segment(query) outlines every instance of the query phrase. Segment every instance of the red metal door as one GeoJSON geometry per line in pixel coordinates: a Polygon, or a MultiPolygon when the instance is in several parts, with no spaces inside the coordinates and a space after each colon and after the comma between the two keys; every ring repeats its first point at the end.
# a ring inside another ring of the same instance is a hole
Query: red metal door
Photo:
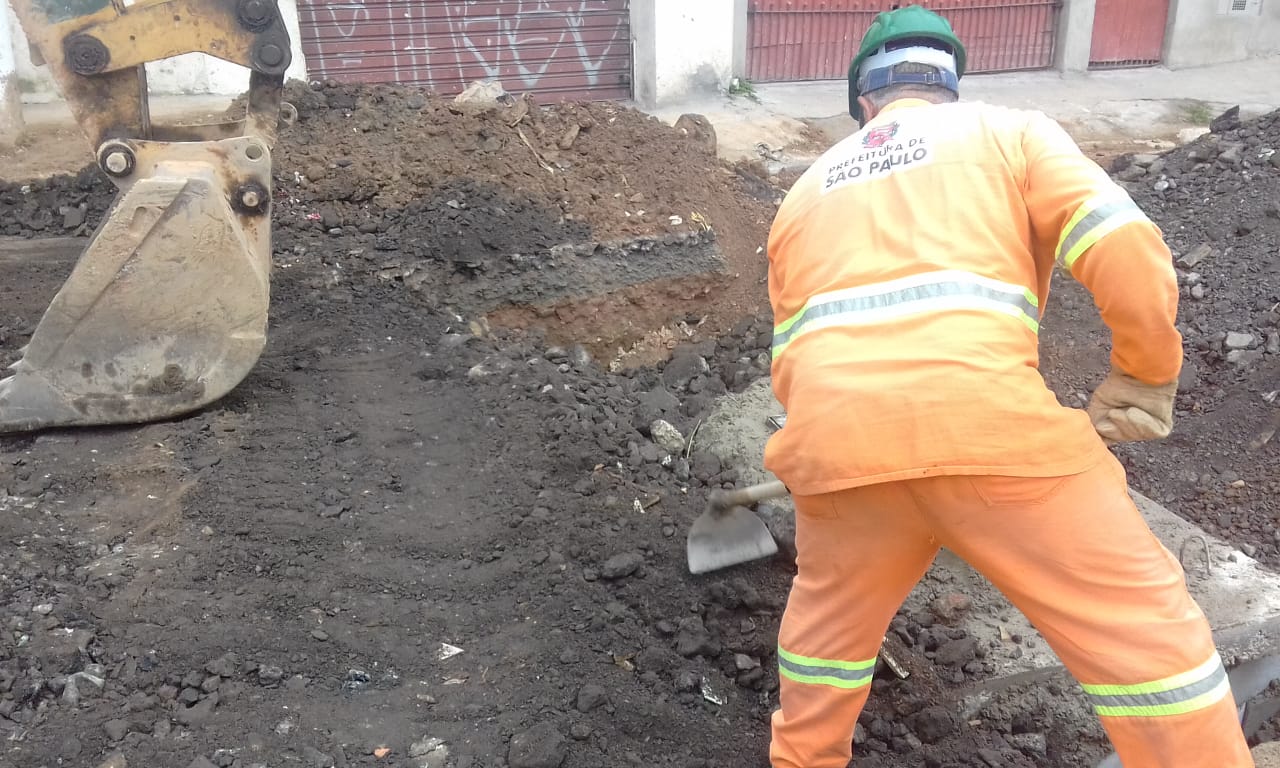
{"type": "Polygon", "coordinates": [[[631,97],[631,49],[628,0],[300,0],[298,4],[302,41],[310,78],[345,82],[396,83],[422,86],[443,95],[457,94],[474,80],[497,79],[510,91],[570,98],[623,99],[631,97]]]}
{"type": "MultiPolygon", "coordinates": [[[[877,14],[893,5],[885,0],[750,0],[749,11],[748,80],[760,82],[836,79],[844,78],[861,39],[877,14]]],[[[992,72],[1047,68],[1052,66],[1057,33],[1058,0],[924,0],[918,3],[947,17],[968,51],[968,73],[992,72]]]]}
{"type": "Polygon", "coordinates": [[[1157,64],[1162,61],[1164,40],[1169,11],[1169,0],[1096,0],[1090,60],[1090,67],[1097,68],[1135,66],[1157,64]]]}

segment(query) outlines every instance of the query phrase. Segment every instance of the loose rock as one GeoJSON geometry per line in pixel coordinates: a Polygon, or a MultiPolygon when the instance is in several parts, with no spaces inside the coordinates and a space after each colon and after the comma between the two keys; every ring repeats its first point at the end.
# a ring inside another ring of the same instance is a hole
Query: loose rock
{"type": "Polygon", "coordinates": [[[449,749],[441,739],[435,738],[426,738],[412,745],[409,750],[412,768],[444,768],[448,763],[449,749]]]}
{"type": "Polygon", "coordinates": [[[688,617],[680,621],[676,639],[676,652],[680,655],[686,657],[693,657],[699,655],[714,655],[718,650],[718,646],[714,641],[699,617],[688,617]]]}
{"type": "Polygon", "coordinates": [[[930,604],[930,610],[940,620],[947,623],[953,623],[972,608],[972,601],[968,596],[961,593],[947,593],[933,600],[930,604]]]}
{"type": "Polygon", "coordinates": [[[948,709],[938,706],[932,706],[926,708],[915,715],[910,720],[910,726],[920,740],[927,744],[936,743],[953,732],[956,726],[956,719],[954,714],[948,709]]]}
{"type": "Polygon", "coordinates": [[[1016,734],[1006,737],[1007,741],[1013,746],[1029,756],[1036,757],[1043,757],[1047,754],[1048,744],[1046,735],[1042,733],[1025,733],[1016,734]]]}
{"type": "Polygon", "coordinates": [[[967,637],[959,639],[951,640],[943,645],[937,650],[935,659],[937,663],[945,666],[960,667],[975,659],[977,651],[977,640],[971,637],[967,637]]]}
{"type": "Polygon", "coordinates": [[[127,721],[120,719],[107,720],[103,727],[109,739],[114,742],[119,741],[130,731],[130,727],[127,721]]]}
{"type": "Polygon", "coordinates": [[[676,455],[681,453],[685,447],[685,438],[673,425],[666,421],[659,419],[651,423],[650,431],[655,443],[669,454],[676,455]]]}
{"type": "Polygon", "coordinates": [[[565,738],[553,724],[543,723],[512,737],[508,753],[508,762],[511,768],[558,768],[567,757],[567,747],[565,738]]]}
{"type": "Polygon", "coordinates": [[[190,707],[179,706],[174,715],[174,719],[181,724],[194,727],[201,725],[211,716],[219,701],[219,694],[213,692],[190,707]]]}
{"type": "Polygon", "coordinates": [[[620,579],[634,574],[644,563],[644,556],[636,552],[620,553],[610,558],[602,564],[599,574],[602,578],[610,580],[620,579]]]}
{"type": "Polygon", "coordinates": [[[1212,250],[1211,246],[1206,243],[1201,243],[1195,247],[1178,259],[1179,265],[1190,270],[1195,267],[1211,254],[1212,250]]]}
{"type": "Polygon", "coordinates": [[[1247,349],[1253,345],[1255,338],[1252,333],[1228,332],[1224,343],[1226,347],[1231,350],[1236,350],[1247,349]]]}
{"type": "Polygon", "coordinates": [[[580,712],[587,713],[607,703],[608,697],[607,691],[601,686],[593,684],[588,684],[579,689],[576,701],[576,707],[580,712]]]}
{"type": "Polygon", "coordinates": [[[308,768],[334,768],[334,761],[333,757],[310,746],[304,746],[302,749],[302,755],[308,768]]]}

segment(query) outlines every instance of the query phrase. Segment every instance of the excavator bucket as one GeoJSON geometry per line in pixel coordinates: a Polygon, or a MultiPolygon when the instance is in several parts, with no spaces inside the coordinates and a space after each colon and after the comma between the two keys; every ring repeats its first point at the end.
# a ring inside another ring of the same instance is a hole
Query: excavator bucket
{"type": "Polygon", "coordinates": [[[264,347],[269,303],[271,158],[268,145],[256,136],[205,142],[108,141],[99,150],[99,159],[121,191],[116,202],[43,317],[10,376],[0,381],[0,433],[64,426],[144,422],[185,414],[220,398],[238,385],[257,361],[264,347]]]}
{"type": "Polygon", "coordinates": [[[46,65],[91,145],[97,148],[96,160],[120,190],[116,201],[39,324],[9,378],[0,379],[0,434],[54,427],[148,422],[189,413],[228,394],[247,374],[264,350],[269,300],[270,256],[271,154],[279,123],[296,119],[296,110],[280,101],[293,47],[276,0],[9,0],[31,44],[33,61],[46,65]],[[193,125],[157,125],[151,122],[146,64],[192,53],[206,54],[250,69],[244,119],[193,125]]]}

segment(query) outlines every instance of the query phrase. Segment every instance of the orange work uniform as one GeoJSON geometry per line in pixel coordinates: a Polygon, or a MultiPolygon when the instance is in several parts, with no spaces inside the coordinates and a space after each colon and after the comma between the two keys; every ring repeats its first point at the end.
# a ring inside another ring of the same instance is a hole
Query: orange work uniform
{"type": "Polygon", "coordinates": [[[944,545],[987,576],[1031,620],[1084,688],[1126,768],[1252,767],[1225,672],[1203,614],[1188,594],[1180,565],[1151,533],[1128,494],[1123,468],[1106,449],[1083,410],[1061,406],[1039,373],[1037,335],[1054,269],[1066,270],[1090,290],[1112,335],[1112,367],[1155,385],[1176,379],[1182,362],[1175,273],[1160,231],[1058,125],[1041,114],[974,103],[935,104],[906,98],[888,106],[858,132],[831,149],[796,183],[778,212],[769,240],[770,294],[775,317],[773,385],[788,421],[767,445],[765,463],[793,492],[797,509],[797,572],[779,634],[780,708],[773,720],[772,764],[777,768],[845,768],[882,638],[894,613],[944,545]]]}

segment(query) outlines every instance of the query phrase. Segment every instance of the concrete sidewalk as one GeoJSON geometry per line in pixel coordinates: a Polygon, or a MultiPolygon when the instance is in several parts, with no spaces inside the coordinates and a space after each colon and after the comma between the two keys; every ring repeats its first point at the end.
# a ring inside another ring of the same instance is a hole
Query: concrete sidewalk
{"type": "MultiPolygon", "coordinates": [[[[235,97],[215,95],[152,95],[148,101],[152,119],[162,120],[216,116],[228,109],[235,97]]],[[[69,126],[74,125],[71,112],[66,102],[61,99],[24,103],[22,109],[25,122],[28,127],[69,126]]]]}
{"type": "MultiPolygon", "coordinates": [[[[1258,115],[1280,107],[1280,91],[1273,82],[1280,71],[1280,56],[1179,71],[1159,67],[1071,74],[1046,71],[966,76],[961,83],[962,99],[1039,110],[1060,121],[1080,141],[1175,141],[1180,131],[1207,127],[1208,121],[1230,106],[1240,105],[1244,117],[1258,115]]],[[[704,114],[716,128],[722,155],[729,159],[758,156],[756,146],[760,141],[772,148],[788,147],[804,139],[805,125],[818,128],[832,141],[854,132],[858,126],[847,113],[847,85],[843,80],[796,83],[763,84],[754,86],[756,98],[718,96],[656,109],[653,114],[671,123],[685,111],[704,114]]]]}

